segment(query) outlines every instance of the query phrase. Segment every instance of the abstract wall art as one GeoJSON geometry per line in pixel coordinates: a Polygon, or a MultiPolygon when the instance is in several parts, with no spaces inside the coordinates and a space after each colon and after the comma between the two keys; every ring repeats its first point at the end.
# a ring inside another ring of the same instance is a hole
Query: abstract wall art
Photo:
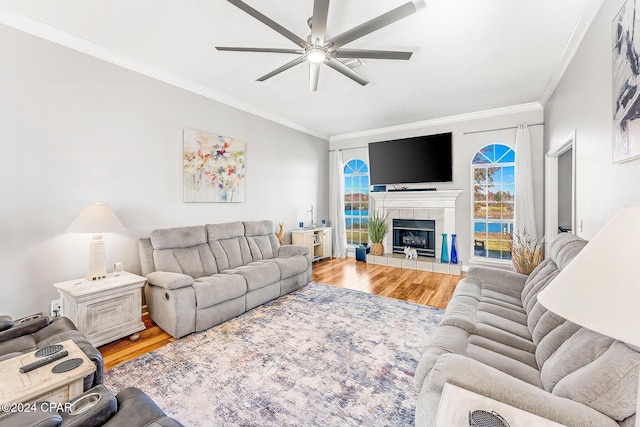
{"type": "Polygon", "coordinates": [[[244,202],[245,192],[245,143],[232,138],[192,129],[184,128],[183,149],[183,186],[184,202],[244,202]]]}
{"type": "Polygon", "coordinates": [[[613,145],[612,156],[614,164],[640,157],[640,92],[639,88],[640,64],[640,17],[636,15],[636,0],[627,0],[613,22],[613,145]]]}

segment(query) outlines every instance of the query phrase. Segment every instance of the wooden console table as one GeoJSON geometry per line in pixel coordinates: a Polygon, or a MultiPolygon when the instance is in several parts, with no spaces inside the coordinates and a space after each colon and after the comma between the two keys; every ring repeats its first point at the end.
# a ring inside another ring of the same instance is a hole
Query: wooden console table
{"type": "Polygon", "coordinates": [[[40,359],[35,356],[35,351],[0,362],[0,402],[4,404],[19,403],[27,403],[42,400],[59,403],[66,402],[83,393],[83,379],[96,370],[95,366],[87,356],[77,346],[71,339],[60,343],[69,354],[65,357],[24,374],[19,371],[19,368],[40,359]],[[82,358],[82,364],[76,368],[64,373],[52,373],[53,367],[62,362],[73,358],[82,358]]]}
{"type": "Polygon", "coordinates": [[[293,230],[292,233],[292,244],[305,246],[309,248],[311,259],[314,261],[332,257],[332,227],[322,227],[293,230]]]}
{"type": "Polygon", "coordinates": [[[62,315],[69,317],[77,327],[79,331],[96,347],[145,329],[141,316],[141,288],[145,285],[146,278],[127,272],[123,272],[119,274],[109,274],[107,278],[93,281],[81,279],[58,283],[54,284],[61,297],[62,315]]]}

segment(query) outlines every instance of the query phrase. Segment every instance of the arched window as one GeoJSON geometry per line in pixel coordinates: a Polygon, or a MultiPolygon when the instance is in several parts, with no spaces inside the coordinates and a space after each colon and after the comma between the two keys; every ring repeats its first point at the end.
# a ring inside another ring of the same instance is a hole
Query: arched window
{"type": "Polygon", "coordinates": [[[473,198],[473,256],[496,259],[511,259],[510,244],[511,245],[514,223],[515,179],[515,153],[513,149],[505,145],[499,144],[491,144],[477,151],[472,160],[473,198]]]}
{"type": "Polygon", "coordinates": [[[368,165],[362,159],[352,159],[346,163],[344,168],[345,186],[345,218],[347,243],[355,245],[366,244],[368,241],[368,221],[369,199],[369,176],[368,165]]]}

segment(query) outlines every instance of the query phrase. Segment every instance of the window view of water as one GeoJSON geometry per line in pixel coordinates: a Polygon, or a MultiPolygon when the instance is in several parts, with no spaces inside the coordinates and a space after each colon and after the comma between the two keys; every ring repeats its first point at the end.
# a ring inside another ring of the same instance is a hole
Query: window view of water
{"type": "Polygon", "coordinates": [[[368,215],[369,217],[368,209],[359,210],[355,210],[345,209],[345,216],[347,227],[351,227],[353,225],[357,225],[366,226],[368,222],[368,215]]]}

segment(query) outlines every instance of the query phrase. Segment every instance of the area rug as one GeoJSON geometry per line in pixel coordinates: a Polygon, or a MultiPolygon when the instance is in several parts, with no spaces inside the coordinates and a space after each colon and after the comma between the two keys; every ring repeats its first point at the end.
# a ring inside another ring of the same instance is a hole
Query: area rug
{"type": "Polygon", "coordinates": [[[170,416],[189,426],[413,426],[416,396],[413,378],[418,361],[442,315],[443,310],[313,282],[304,287],[206,331],[192,334],[106,372],[105,385],[115,393],[128,386],[135,386],[143,390],[170,416]]]}

